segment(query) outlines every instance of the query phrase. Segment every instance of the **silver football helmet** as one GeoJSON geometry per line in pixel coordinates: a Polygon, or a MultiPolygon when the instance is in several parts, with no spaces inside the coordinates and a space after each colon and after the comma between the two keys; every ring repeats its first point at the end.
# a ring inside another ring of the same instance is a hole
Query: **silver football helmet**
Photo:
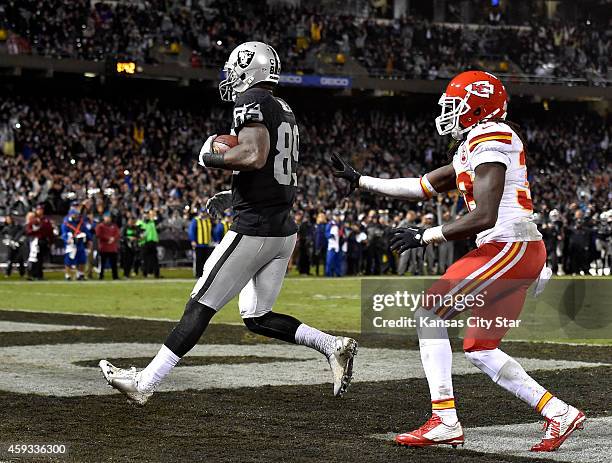
{"type": "Polygon", "coordinates": [[[223,101],[235,101],[237,95],[252,87],[258,83],[265,82],[269,82],[276,85],[279,81],[281,65],[277,52],[270,46],[262,42],[245,42],[234,49],[231,53],[223,69],[226,75],[219,85],[220,96],[223,101]]]}

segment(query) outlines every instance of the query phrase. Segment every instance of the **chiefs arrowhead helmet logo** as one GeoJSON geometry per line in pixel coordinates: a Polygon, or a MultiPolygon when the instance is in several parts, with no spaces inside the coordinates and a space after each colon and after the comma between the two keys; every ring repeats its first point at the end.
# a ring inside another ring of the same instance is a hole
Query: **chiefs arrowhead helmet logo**
{"type": "Polygon", "coordinates": [[[237,64],[243,69],[249,66],[255,54],[255,52],[254,51],[246,50],[242,50],[238,52],[238,57],[237,64]]]}
{"type": "Polygon", "coordinates": [[[488,81],[479,81],[468,84],[465,88],[467,92],[483,98],[489,98],[494,92],[494,87],[492,83],[488,81]]]}

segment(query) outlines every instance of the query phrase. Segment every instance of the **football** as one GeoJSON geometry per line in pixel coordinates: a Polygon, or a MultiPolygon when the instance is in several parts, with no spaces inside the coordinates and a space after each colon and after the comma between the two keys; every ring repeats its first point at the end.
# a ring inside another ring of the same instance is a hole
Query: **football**
{"type": "Polygon", "coordinates": [[[232,148],[238,145],[238,140],[237,136],[229,135],[219,135],[214,139],[213,144],[213,152],[223,154],[232,148]]]}

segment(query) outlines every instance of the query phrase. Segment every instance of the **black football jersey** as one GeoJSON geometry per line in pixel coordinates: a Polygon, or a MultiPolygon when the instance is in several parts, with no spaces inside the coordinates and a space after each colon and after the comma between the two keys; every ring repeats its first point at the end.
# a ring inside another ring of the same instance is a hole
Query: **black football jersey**
{"type": "Polygon", "coordinates": [[[244,126],[250,123],[261,123],[267,127],[270,139],[270,149],[265,166],[259,170],[235,172],[232,178],[232,204],[235,216],[231,230],[242,234],[254,236],[288,236],[298,231],[291,212],[297,189],[297,173],[299,149],[299,133],[293,112],[285,102],[265,89],[252,88],[238,96],[234,105],[232,128],[237,136],[244,126]]]}

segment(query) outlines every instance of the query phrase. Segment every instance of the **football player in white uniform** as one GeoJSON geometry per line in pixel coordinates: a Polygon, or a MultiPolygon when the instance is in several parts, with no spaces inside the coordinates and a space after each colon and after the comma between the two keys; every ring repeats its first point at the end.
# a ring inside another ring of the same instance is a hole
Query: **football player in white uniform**
{"type": "MultiPolygon", "coordinates": [[[[465,239],[475,235],[478,247],[450,266],[445,274],[428,290],[428,294],[450,297],[450,303],[432,303],[418,309],[415,315],[419,320],[427,317],[448,320],[467,308],[458,301],[481,300],[485,303],[472,304],[471,315],[491,319],[500,315],[509,320],[516,320],[521,312],[528,287],[540,277],[551,277],[545,268],[546,251],[533,217],[533,209],[527,175],[525,146],[511,123],[506,123],[507,97],[505,88],[495,76],[482,71],[466,71],[453,78],[439,102],[443,112],[435,119],[439,135],[451,134],[458,143],[451,163],[417,178],[383,179],[363,176],[337,155],[332,155],[332,167],[335,176],[349,181],[351,187],[396,198],[423,200],[437,194],[457,189],[462,193],[469,213],[455,221],[425,230],[416,228],[396,228],[391,239],[391,248],[401,253],[409,249],[447,241],[465,239]]],[[[467,358],[495,382],[531,406],[546,418],[546,432],[542,441],[532,447],[531,451],[551,451],[557,449],[574,430],[581,427],[585,417],[581,411],[556,397],[530,377],[514,359],[498,348],[501,340],[511,326],[491,330],[480,327],[466,328],[463,346],[467,358]]],[[[443,444],[457,445],[464,443],[464,434],[456,412],[451,374],[452,352],[446,328],[418,328],[422,364],[429,384],[432,406],[432,417],[419,429],[399,435],[395,439],[398,444],[419,447],[443,444]]]]}

